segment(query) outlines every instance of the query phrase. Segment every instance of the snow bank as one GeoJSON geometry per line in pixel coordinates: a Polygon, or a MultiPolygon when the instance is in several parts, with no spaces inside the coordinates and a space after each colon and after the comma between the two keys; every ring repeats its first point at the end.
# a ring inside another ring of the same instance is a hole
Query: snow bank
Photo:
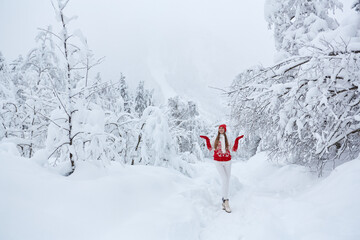
{"type": "Polygon", "coordinates": [[[179,193],[192,188],[191,181],[177,171],[160,167],[142,166],[128,166],[124,167],[118,163],[114,163],[108,168],[99,167],[94,164],[83,162],[78,162],[76,171],[69,177],[65,177],[41,167],[30,159],[22,158],[13,154],[16,150],[15,146],[0,146],[0,239],[34,239],[38,240],[59,239],[126,239],[168,239],[170,235],[174,239],[195,239],[199,227],[191,201],[179,193]],[[182,235],[177,234],[186,228],[182,235]]]}
{"type": "Polygon", "coordinates": [[[210,240],[214,239],[269,240],[289,239],[294,240],[329,240],[336,239],[347,240],[360,239],[360,231],[358,227],[360,220],[360,173],[360,158],[337,167],[327,178],[319,179],[304,167],[296,165],[281,165],[268,161],[265,153],[259,153],[247,161],[232,160],[232,173],[230,185],[230,196],[231,215],[221,209],[220,178],[211,158],[193,165],[192,178],[186,177],[177,171],[167,168],[137,165],[125,167],[116,162],[106,167],[94,163],[78,162],[76,171],[71,176],[66,177],[42,167],[31,159],[20,158],[14,144],[0,142],[0,239],[26,239],[30,240],[53,239],[106,239],[132,239],[210,240]]]}

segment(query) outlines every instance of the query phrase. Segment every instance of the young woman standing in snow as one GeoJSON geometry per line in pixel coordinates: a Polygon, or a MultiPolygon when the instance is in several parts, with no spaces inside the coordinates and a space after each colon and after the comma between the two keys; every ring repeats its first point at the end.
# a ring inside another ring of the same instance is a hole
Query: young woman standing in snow
{"type": "Polygon", "coordinates": [[[210,151],[214,148],[214,162],[217,169],[220,175],[222,183],[222,207],[226,212],[230,213],[231,211],[229,204],[228,194],[229,190],[229,185],[231,173],[231,159],[230,148],[233,152],[237,151],[238,146],[238,142],[243,136],[243,135],[236,138],[235,142],[232,148],[230,146],[226,133],[226,126],[227,125],[223,124],[219,126],[217,135],[210,143],[210,139],[206,136],[201,135],[200,137],[206,140],[207,147],[210,151]]]}

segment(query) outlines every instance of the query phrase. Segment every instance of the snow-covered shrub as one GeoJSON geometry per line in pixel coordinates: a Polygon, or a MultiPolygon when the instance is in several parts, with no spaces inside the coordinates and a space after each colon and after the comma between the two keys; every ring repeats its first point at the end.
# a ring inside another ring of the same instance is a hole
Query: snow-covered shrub
{"type": "Polygon", "coordinates": [[[57,65],[58,63],[58,59],[54,53],[54,44],[52,40],[52,35],[48,32],[40,32],[36,38],[39,44],[37,48],[32,49],[28,54],[23,64],[23,76],[25,80],[25,85],[18,85],[19,88],[22,88],[22,95],[25,101],[20,106],[26,116],[23,122],[27,127],[23,132],[28,142],[28,153],[24,154],[25,156],[32,157],[34,152],[44,147],[44,142],[46,138],[47,131],[47,127],[49,123],[49,114],[56,105],[56,100],[53,91],[53,87],[60,91],[64,88],[59,80],[57,65]]]}
{"type": "Polygon", "coordinates": [[[44,35],[40,34],[37,39],[41,42],[38,47],[31,50],[25,58],[20,57],[10,64],[10,69],[4,62],[1,73],[1,89],[2,109],[1,118],[3,119],[2,124],[4,131],[2,137],[11,138],[12,142],[16,143],[22,156],[32,157],[35,151],[44,147],[44,142],[46,134],[50,109],[54,106],[52,101],[53,97],[51,89],[51,85],[48,79],[54,68],[56,59],[51,53],[51,49],[47,48],[45,43],[50,40],[47,34],[44,35]]]}
{"type": "Polygon", "coordinates": [[[147,165],[164,166],[171,166],[177,169],[178,167],[178,163],[173,161],[173,157],[175,153],[174,143],[170,133],[168,124],[166,116],[163,113],[159,107],[149,106],[144,110],[143,115],[141,119],[141,124],[144,126],[141,130],[141,137],[140,154],[141,158],[140,162],[147,165]]]}
{"type": "Polygon", "coordinates": [[[121,73],[119,84],[117,84],[109,90],[109,93],[103,95],[104,102],[113,101],[118,101],[111,104],[113,108],[106,111],[106,126],[105,131],[114,136],[114,142],[113,146],[115,151],[120,155],[119,161],[120,161],[126,164],[134,164],[137,159],[139,147],[139,140],[141,137],[141,133],[143,126],[140,122],[139,114],[141,116],[149,101],[144,100],[148,98],[145,95],[151,91],[144,89],[144,82],[140,82],[135,94],[130,91],[124,76],[121,73]],[[139,104],[143,103],[140,111],[139,104]]]}

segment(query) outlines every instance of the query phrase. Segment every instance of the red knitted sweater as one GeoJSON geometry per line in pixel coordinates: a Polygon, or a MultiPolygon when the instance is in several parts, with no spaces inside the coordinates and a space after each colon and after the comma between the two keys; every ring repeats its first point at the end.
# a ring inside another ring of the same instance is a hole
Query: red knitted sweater
{"type": "Polygon", "coordinates": [[[229,149],[228,150],[227,148],[225,153],[222,152],[221,147],[221,141],[219,140],[218,144],[216,148],[215,150],[214,148],[214,156],[213,154],[214,160],[219,161],[230,161],[231,159],[231,155],[229,149]]]}
{"type": "MultiPolygon", "coordinates": [[[[220,139],[217,146],[214,150],[214,160],[219,161],[229,161],[231,160],[231,156],[230,152],[229,148],[228,150],[227,148],[225,153],[222,152],[221,147],[221,143],[220,139]]],[[[203,135],[200,135],[200,137],[206,140],[206,143],[207,147],[210,151],[212,150],[212,146],[208,137],[203,135]]],[[[232,151],[237,151],[238,147],[238,143],[240,139],[244,137],[244,135],[242,135],[238,137],[235,139],[234,147],[233,145],[232,151]]],[[[213,141],[214,143],[214,138],[213,141]]]]}

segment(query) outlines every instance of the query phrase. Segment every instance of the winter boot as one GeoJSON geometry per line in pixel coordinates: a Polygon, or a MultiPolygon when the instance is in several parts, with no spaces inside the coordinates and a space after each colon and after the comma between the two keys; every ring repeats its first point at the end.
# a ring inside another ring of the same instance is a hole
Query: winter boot
{"type": "Polygon", "coordinates": [[[229,213],[231,213],[231,210],[229,204],[229,199],[226,199],[222,198],[223,204],[222,202],[223,210],[224,210],[229,213]]]}

